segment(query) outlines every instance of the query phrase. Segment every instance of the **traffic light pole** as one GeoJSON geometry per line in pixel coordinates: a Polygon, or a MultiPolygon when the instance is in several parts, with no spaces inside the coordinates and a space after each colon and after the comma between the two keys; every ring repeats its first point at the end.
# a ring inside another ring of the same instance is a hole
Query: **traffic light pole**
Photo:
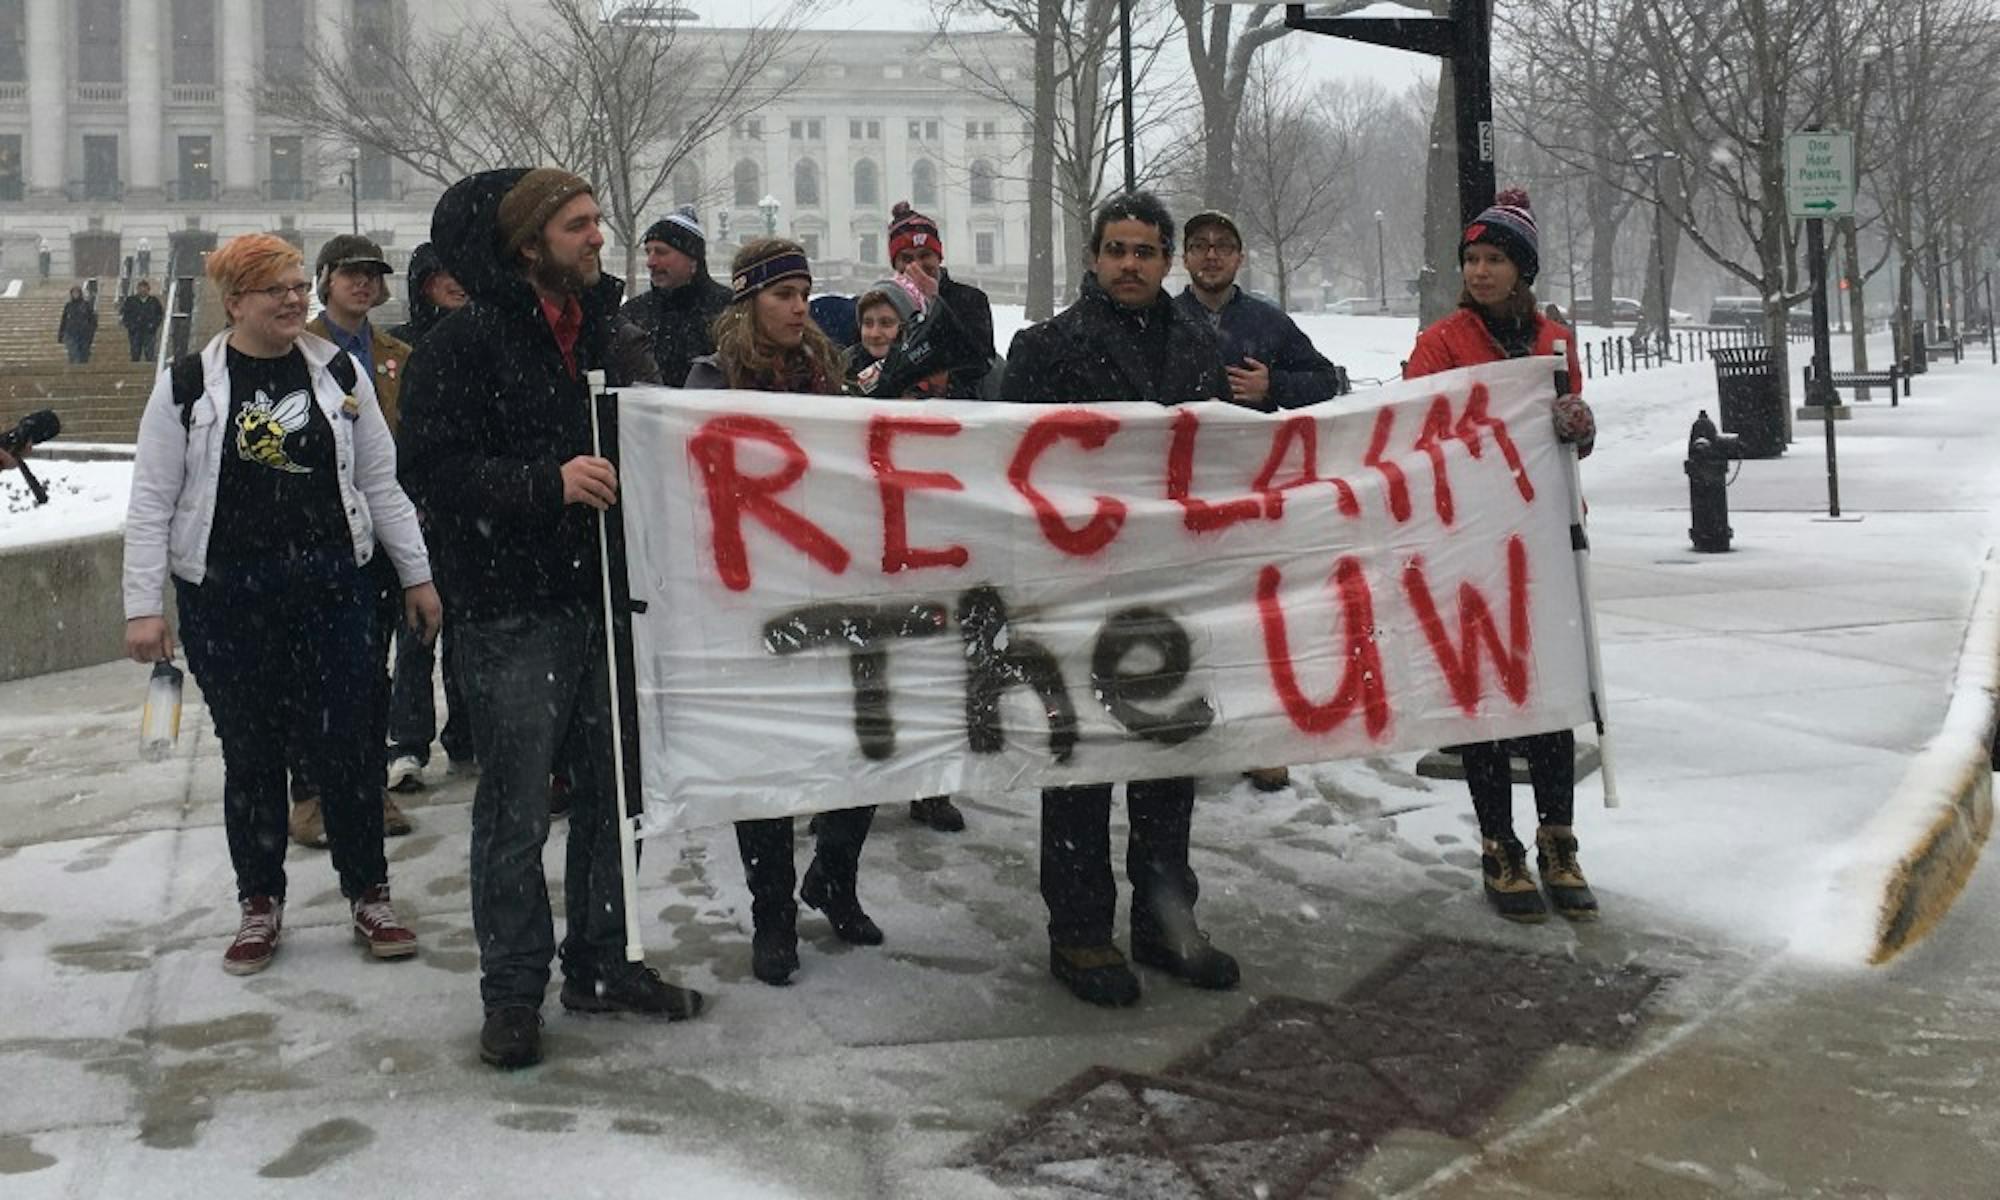
{"type": "Polygon", "coordinates": [[[1471,224],[1494,200],[1496,189],[1491,77],[1491,0],[1452,0],[1450,15],[1442,17],[1309,17],[1303,4],[1286,4],[1285,25],[1290,28],[1448,59],[1452,69],[1461,227],[1471,224]]]}

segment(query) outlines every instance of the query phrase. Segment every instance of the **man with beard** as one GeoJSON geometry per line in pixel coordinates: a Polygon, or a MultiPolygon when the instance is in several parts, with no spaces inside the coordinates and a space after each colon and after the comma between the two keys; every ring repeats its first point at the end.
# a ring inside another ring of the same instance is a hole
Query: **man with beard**
{"type": "Polygon", "coordinates": [[[627,302],[620,317],[646,331],[662,383],[671,387],[682,387],[693,358],[714,352],[713,323],[732,299],[732,291],[709,276],[705,238],[692,206],[684,206],[650,226],[642,238],[652,290],[627,302]]]}
{"type": "Polygon", "coordinates": [[[479,1039],[482,1060],[506,1070],[541,1060],[540,1011],[557,947],[541,857],[550,826],[548,780],[560,753],[571,774],[560,1001],[567,1010],[685,1019],[702,1011],[701,994],[666,983],[646,963],[624,960],[624,908],[610,734],[611,717],[596,519],[618,499],[614,464],[592,452],[589,370],[603,369],[615,386],[628,382],[614,347],[622,281],[600,272],[600,211],[588,182],[564,170],[513,168],[475,174],[450,187],[433,213],[432,239],[444,265],[472,299],[431,331],[404,384],[401,479],[431,522],[431,545],[457,640],[454,650],[472,711],[480,778],[473,804],[470,873],[485,1019],[479,1039]]]}
{"type": "MultiPolygon", "coordinates": [[[[1207,323],[1187,314],[1162,290],[1172,259],[1174,227],[1167,209],[1148,191],[1115,195],[1096,214],[1089,248],[1095,282],[1069,309],[1016,335],[1009,350],[1003,398],[1016,402],[1149,401],[1166,405],[1222,399],[1232,394],[1217,342],[1207,323]]],[[[1141,986],[1112,939],[1118,897],[1110,859],[1109,821],[1112,784],[1099,783],[1042,790],[1041,890],[1049,912],[1050,972],[1079,998],[1104,1007],[1137,1002],[1141,986]]],[[[1199,885],[1188,858],[1195,780],[1186,777],[1128,782],[1130,915],[1132,958],[1200,988],[1225,989],[1236,986],[1241,974],[1234,958],[1212,946],[1193,920],[1199,885]]]]}

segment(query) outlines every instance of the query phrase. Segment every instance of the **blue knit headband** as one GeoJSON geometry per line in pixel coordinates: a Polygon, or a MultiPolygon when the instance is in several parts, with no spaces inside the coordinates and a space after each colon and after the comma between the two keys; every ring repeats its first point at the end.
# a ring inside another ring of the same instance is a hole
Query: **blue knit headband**
{"type": "Polygon", "coordinates": [[[811,275],[806,256],[795,251],[785,251],[765,259],[752,263],[732,277],[733,302],[740,302],[778,281],[789,278],[802,277],[810,284],[811,275]]]}

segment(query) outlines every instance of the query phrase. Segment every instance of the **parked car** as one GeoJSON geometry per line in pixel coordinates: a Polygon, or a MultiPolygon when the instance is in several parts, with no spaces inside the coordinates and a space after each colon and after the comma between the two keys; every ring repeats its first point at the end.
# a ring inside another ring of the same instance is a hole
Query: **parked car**
{"type": "MultiPolygon", "coordinates": [[[[1761,330],[1764,322],[1764,303],[1761,297],[1716,297],[1711,305],[1708,324],[1718,326],[1737,326],[1761,330]]],[[[1786,312],[1787,327],[1794,333],[1810,332],[1812,319],[1810,304],[1802,303],[1794,306],[1786,312]]]]}
{"type": "MultiPolygon", "coordinates": [[[[1345,297],[1332,302],[1327,309],[1329,313],[1337,315],[1385,315],[1382,299],[1378,296],[1345,297]]],[[[1412,295],[1389,297],[1386,315],[1402,317],[1417,315],[1419,299],[1412,295]]]]}
{"type": "MultiPolygon", "coordinates": [[[[1612,301],[1612,321],[1614,325],[1639,324],[1643,315],[1647,315],[1640,300],[1628,297],[1613,296],[1612,301]]],[[[1594,303],[1591,297],[1579,297],[1574,304],[1574,312],[1584,320],[1590,319],[1594,312],[1594,303]]],[[[1692,314],[1669,307],[1668,312],[1670,322],[1676,326],[1689,323],[1693,320],[1692,314]]]]}

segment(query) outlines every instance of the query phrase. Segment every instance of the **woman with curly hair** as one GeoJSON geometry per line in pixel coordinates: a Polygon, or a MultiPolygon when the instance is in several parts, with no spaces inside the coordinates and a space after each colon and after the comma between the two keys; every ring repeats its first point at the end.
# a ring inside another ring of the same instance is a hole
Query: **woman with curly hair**
{"type": "MultiPolygon", "coordinates": [[[[845,374],[839,350],[809,317],[810,269],[802,246],[787,239],[768,238],[752,241],[738,250],[731,267],[732,299],[714,325],[715,354],[694,358],[685,385],[689,389],[722,389],[833,395],[841,392],[845,374]]],[[[798,968],[795,895],[827,916],[838,938],[855,945],[880,945],[884,935],[859,904],[857,890],[858,859],[874,815],[873,805],[821,813],[814,821],[817,852],[800,885],[795,878],[792,817],[738,821],[735,829],[752,899],[754,976],[769,985],[784,985],[798,968]]]]}

